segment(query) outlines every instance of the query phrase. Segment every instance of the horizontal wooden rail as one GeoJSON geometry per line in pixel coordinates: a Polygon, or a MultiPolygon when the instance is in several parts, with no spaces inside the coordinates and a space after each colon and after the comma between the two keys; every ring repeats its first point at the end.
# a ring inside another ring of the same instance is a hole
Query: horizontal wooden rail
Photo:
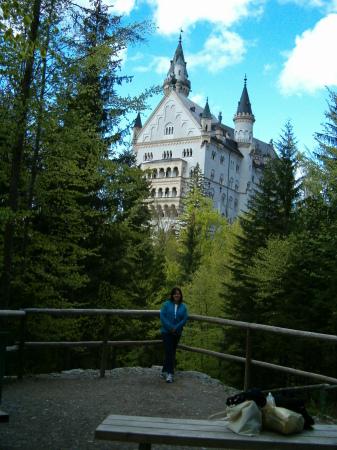
{"type": "MultiPolygon", "coordinates": [[[[26,342],[24,346],[29,348],[36,347],[76,347],[99,347],[103,345],[103,341],[92,341],[70,342],[64,342],[61,341],[57,342],[26,342]]],[[[107,341],[107,345],[113,347],[136,346],[158,345],[162,345],[162,340],[152,340],[148,341],[107,341]]]]}
{"type": "Polygon", "coordinates": [[[29,308],[20,310],[21,311],[27,314],[45,314],[55,316],[77,315],[86,316],[104,316],[111,315],[124,316],[122,315],[130,316],[134,315],[139,316],[160,316],[160,310],[134,310],[112,309],[50,309],[29,308]]]}
{"type": "MultiPolygon", "coordinates": [[[[102,347],[101,376],[104,376],[106,360],[106,352],[108,347],[162,345],[162,340],[130,341],[109,341],[110,320],[112,316],[132,316],[159,317],[161,311],[157,310],[135,310],[113,309],[64,309],[28,308],[17,311],[7,310],[0,310],[0,316],[15,316],[21,319],[21,329],[19,346],[15,345],[7,348],[7,351],[14,351],[19,350],[19,368],[19,378],[21,378],[23,373],[23,348],[42,347],[102,347]],[[102,341],[63,342],[25,342],[25,331],[27,318],[33,315],[68,316],[101,316],[105,318],[104,333],[104,337],[102,341]]],[[[318,374],[268,363],[251,359],[250,355],[252,342],[252,331],[272,333],[301,338],[318,340],[337,344],[337,336],[311,332],[237,321],[213,317],[209,317],[192,314],[189,314],[189,320],[210,323],[225,327],[230,326],[245,329],[247,332],[247,341],[246,358],[188,346],[179,343],[179,348],[186,351],[196,352],[221,359],[226,359],[234,362],[246,364],[245,375],[245,391],[249,388],[250,369],[251,365],[284,372],[337,385],[337,378],[330,377],[318,374]]]]}
{"type": "MultiPolygon", "coordinates": [[[[329,383],[337,384],[337,379],[314,373],[308,372],[268,363],[263,362],[251,359],[251,363],[252,365],[285,372],[304,377],[315,379],[329,383]]],[[[235,356],[198,348],[190,347],[182,344],[178,344],[178,348],[188,351],[200,353],[210,356],[213,356],[221,359],[232,360],[230,361],[245,363],[246,358],[235,356]]]]}
{"type": "Polygon", "coordinates": [[[188,319],[204,322],[213,323],[219,325],[236,327],[258,331],[285,335],[289,336],[293,336],[325,341],[330,342],[337,343],[337,336],[312,332],[303,331],[271,326],[252,323],[249,323],[231,320],[203,316],[191,314],[188,319]]]}

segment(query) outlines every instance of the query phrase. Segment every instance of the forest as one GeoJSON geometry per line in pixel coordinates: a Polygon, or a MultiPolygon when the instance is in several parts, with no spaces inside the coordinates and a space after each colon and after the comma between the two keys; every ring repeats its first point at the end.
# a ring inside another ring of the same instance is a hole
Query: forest
{"type": "MultiPolygon", "coordinates": [[[[122,51],[131,46],[142,46],[153,29],[148,22],[127,24],[97,0],[87,9],[67,0],[0,0],[0,287],[0,308],[16,310],[22,308],[94,308],[159,310],[174,286],[181,287],[189,313],[337,335],[337,94],[329,89],[325,122],[316,133],[316,148],[301,154],[297,149],[296,133],[290,121],[280,126],[280,134],[273,139],[278,157],[267,166],[250,202],[250,210],[231,225],[212,208],[212,201],[204,196],[203,174],[197,171],[186,192],[183,211],[175,228],[159,227],[147,206],[150,184],[136,165],[130,147],[131,115],[146,110],[148,97],[162,93],[159,86],[148,87],[139,97],[132,96],[132,77],[121,75],[122,51]],[[129,84],[129,96],[120,96],[118,87],[129,84]]],[[[337,349],[334,345],[255,334],[254,339],[254,359],[337,377],[337,349]]],[[[102,339],[102,318],[64,318],[55,320],[47,316],[38,316],[28,322],[29,340],[73,341],[102,339]]],[[[192,322],[184,329],[183,344],[245,356],[245,334],[238,330],[192,322]]],[[[50,372],[74,367],[97,368],[97,350],[60,350],[28,353],[26,372],[50,372]]],[[[193,353],[186,353],[177,360],[181,370],[199,370],[233,386],[242,386],[244,367],[193,353]]],[[[112,318],[111,339],[160,339],[159,320],[112,318]]],[[[111,350],[110,367],[161,364],[157,348],[111,350]]],[[[304,382],[293,376],[254,369],[253,384],[260,388],[298,385],[304,382]]],[[[10,331],[12,341],[17,340],[18,325],[9,318],[0,328],[10,331]]],[[[15,358],[10,355],[8,367],[15,372],[15,358]]]]}

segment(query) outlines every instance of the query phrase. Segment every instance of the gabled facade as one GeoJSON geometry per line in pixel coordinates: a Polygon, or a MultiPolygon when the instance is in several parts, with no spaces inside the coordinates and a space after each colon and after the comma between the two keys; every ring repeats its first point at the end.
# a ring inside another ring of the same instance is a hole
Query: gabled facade
{"type": "Polygon", "coordinates": [[[188,97],[191,85],[189,81],[180,38],[178,46],[163,85],[165,95],[143,126],[139,115],[135,121],[132,148],[139,166],[144,170],[149,170],[148,175],[151,180],[150,199],[159,216],[170,221],[178,216],[182,209],[182,198],[191,178],[194,169],[198,164],[204,176],[206,192],[213,202],[214,207],[232,223],[240,212],[246,211],[249,198],[252,193],[253,184],[257,183],[265,164],[276,155],[272,146],[253,137],[253,125],[255,121],[248,94],[246,77],[243,90],[234,119],[234,129],[222,123],[221,112],[217,118],[211,114],[207,98],[206,105],[202,107],[191,101],[188,97]]]}

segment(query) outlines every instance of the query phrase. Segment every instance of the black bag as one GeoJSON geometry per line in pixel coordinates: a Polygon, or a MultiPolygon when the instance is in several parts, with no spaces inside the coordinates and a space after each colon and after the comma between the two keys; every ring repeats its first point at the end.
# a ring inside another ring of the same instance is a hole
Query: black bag
{"type": "Polygon", "coordinates": [[[226,403],[227,406],[234,406],[238,404],[242,403],[247,400],[252,400],[256,403],[258,407],[264,407],[266,404],[266,399],[263,393],[257,389],[253,387],[250,391],[242,392],[233,396],[227,398],[226,403]]]}

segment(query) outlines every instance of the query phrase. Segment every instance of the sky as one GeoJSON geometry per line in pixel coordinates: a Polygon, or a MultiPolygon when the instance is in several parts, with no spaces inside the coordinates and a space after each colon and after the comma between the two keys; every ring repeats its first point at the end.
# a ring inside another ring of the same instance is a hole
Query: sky
{"type": "MultiPolygon", "coordinates": [[[[154,32],[147,37],[147,43],[127,49],[123,54],[122,74],[133,75],[133,82],[126,87],[131,95],[137,95],[152,85],[162,85],[179,41],[180,34],[191,87],[190,99],[204,107],[208,97],[211,113],[217,117],[221,110],[223,124],[234,127],[233,117],[236,112],[246,77],[248,91],[253,113],[255,117],[254,136],[266,142],[278,140],[286,122],[290,119],[300,152],[313,151],[317,146],[314,134],[322,131],[329,97],[327,87],[336,92],[337,80],[337,1],[312,0],[105,0],[105,4],[114,5],[112,12],[122,14],[124,23],[147,20],[154,23],[154,32]]],[[[150,110],[142,113],[143,125],[163,96],[158,95],[150,100],[150,110]]]]}

